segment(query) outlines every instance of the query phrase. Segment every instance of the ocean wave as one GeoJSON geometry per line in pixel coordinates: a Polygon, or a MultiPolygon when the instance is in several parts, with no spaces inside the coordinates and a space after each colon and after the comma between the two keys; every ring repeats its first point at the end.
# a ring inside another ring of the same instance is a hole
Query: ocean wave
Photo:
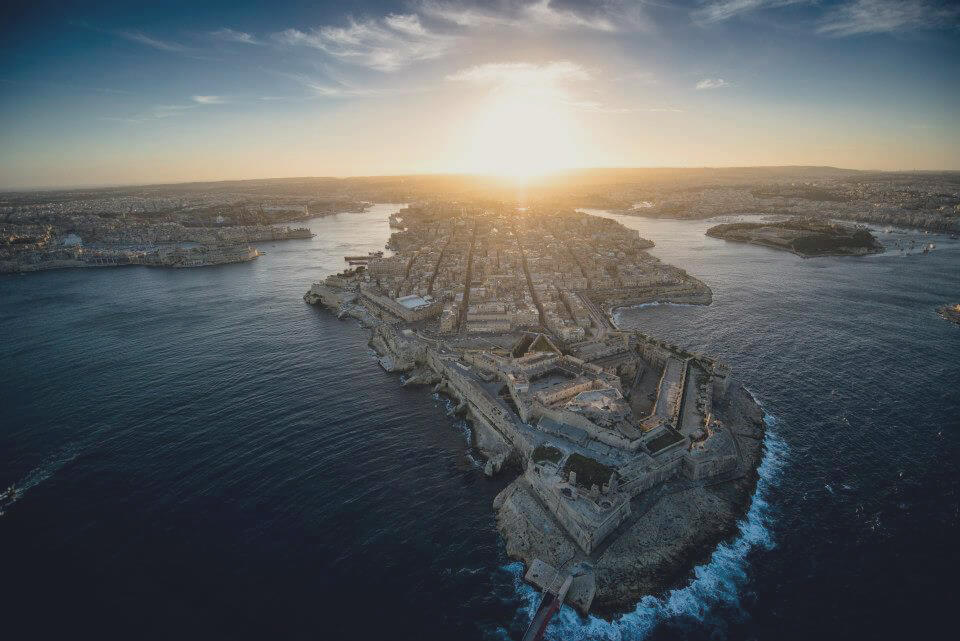
{"type": "MultiPolygon", "coordinates": [[[[787,454],[787,443],[771,431],[777,420],[768,413],[764,419],[768,427],[765,443],[766,452],[758,469],[759,478],[749,511],[738,523],[738,535],[734,540],[719,545],[708,562],[694,568],[694,578],[687,586],[673,590],[663,597],[647,596],[642,598],[633,611],[609,621],[593,615],[583,618],[567,605],[563,607],[548,627],[545,638],[556,641],[586,640],[635,641],[646,639],[659,624],[674,619],[685,619],[700,623],[715,622],[710,615],[719,609],[732,609],[742,617],[747,616],[740,605],[740,594],[748,579],[749,562],[748,555],[754,549],[772,549],[776,545],[771,530],[774,514],[768,500],[770,490],[778,484],[787,454]]],[[[502,568],[512,574],[518,594],[525,603],[517,612],[527,623],[531,620],[539,602],[540,594],[522,580],[523,567],[522,563],[512,563],[502,568]]]]}

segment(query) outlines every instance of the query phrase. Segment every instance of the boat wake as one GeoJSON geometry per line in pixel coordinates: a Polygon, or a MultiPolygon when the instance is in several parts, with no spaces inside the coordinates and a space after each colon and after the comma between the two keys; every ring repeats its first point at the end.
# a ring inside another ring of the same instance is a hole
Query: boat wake
{"type": "Polygon", "coordinates": [[[75,459],[81,450],[77,443],[70,443],[46,458],[37,466],[12,485],[10,489],[4,492],[4,501],[0,502],[0,516],[4,515],[5,511],[21,500],[29,490],[50,478],[65,465],[75,459]]]}
{"type": "MultiPolygon", "coordinates": [[[[591,615],[584,619],[568,606],[563,607],[548,627],[545,638],[556,641],[585,640],[634,641],[645,640],[659,624],[670,621],[686,621],[698,624],[725,625],[724,619],[716,614],[718,610],[733,611],[741,617],[747,616],[740,606],[740,593],[748,578],[748,553],[754,549],[772,549],[776,545],[770,530],[774,516],[768,497],[771,489],[778,485],[787,452],[787,443],[771,431],[776,419],[767,413],[764,419],[768,427],[765,439],[765,454],[758,469],[759,478],[750,508],[738,525],[738,535],[734,540],[718,546],[708,562],[695,568],[693,580],[687,586],[673,590],[663,597],[645,596],[632,611],[610,621],[591,615]]],[[[522,580],[523,565],[517,561],[502,568],[514,576],[514,584],[524,603],[518,614],[528,622],[535,612],[540,594],[522,580]]]]}

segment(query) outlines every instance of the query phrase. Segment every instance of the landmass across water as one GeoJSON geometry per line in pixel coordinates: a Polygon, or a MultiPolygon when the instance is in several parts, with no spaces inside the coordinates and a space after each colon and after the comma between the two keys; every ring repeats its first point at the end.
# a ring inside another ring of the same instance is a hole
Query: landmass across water
{"type": "Polygon", "coordinates": [[[858,256],[884,252],[884,247],[866,228],[808,219],[795,218],[779,222],[748,222],[726,223],[715,226],[707,230],[706,235],[727,240],[765,246],[788,251],[804,257],[825,256],[858,256]]]}
{"type": "MultiPolygon", "coordinates": [[[[0,193],[0,271],[15,272],[65,267],[134,264],[214,264],[231,261],[246,250],[242,246],[223,251],[223,247],[300,237],[306,230],[275,227],[337,212],[361,212],[372,202],[416,202],[440,198],[508,200],[517,199],[518,183],[510,179],[473,175],[417,175],[340,178],[312,177],[0,193]],[[185,242],[205,245],[205,260],[165,254],[185,242]],[[220,260],[225,253],[235,258],[220,260]]],[[[947,232],[955,236],[960,232],[960,172],[868,172],[825,167],[778,167],[619,169],[588,169],[568,171],[532,179],[519,187],[525,198],[560,208],[594,207],[642,217],[700,219],[726,215],[765,214],[800,216],[826,224],[835,219],[947,232]]]]}

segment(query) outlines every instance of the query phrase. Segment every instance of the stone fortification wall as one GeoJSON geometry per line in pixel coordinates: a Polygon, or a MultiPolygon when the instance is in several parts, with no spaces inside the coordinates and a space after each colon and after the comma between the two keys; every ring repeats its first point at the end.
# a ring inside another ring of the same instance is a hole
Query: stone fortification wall
{"type": "Polygon", "coordinates": [[[678,450],[660,458],[651,465],[635,476],[629,479],[621,486],[621,490],[633,496],[638,494],[677,476],[682,472],[684,457],[682,451],[678,450]]]}
{"type": "Polygon", "coordinates": [[[712,303],[712,293],[710,289],[701,283],[682,287],[672,287],[645,289],[630,288],[618,289],[605,289],[591,292],[591,298],[601,303],[609,309],[638,305],[657,302],[664,303],[702,304],[706,305],[712,303]]]}
{"type": "Polygon", "coordinates": [[[638,354],[647,362],[654,367],[661,368],[665,366],[667,360],[671,355],[668,350],[654,343],[642,339],[641,338],[636,347],[638,354]]]}
{"type": "Polygon", "coordinates": [[[391,298],[384,296],[373,291],[368,288],[362,288],[360,293],[365,302],[385,312],[409,322],[414,322],[437,316],[442,312],[442,303],[438,301],[422,307],[413,309],[408,308],[391,298]]]}
{"type": "Polygon", "coordinates": [[[432,350],[428,350],[428,363],[444,377],[448,390],[453,392],[460,401],[468,403],[476,413],[482,415],[491,426],[503,435],[505,439],[525,457],[529,457],[533,449],[533,444],[523,436],[511,411],[502,401],[493,397],[484,389],[475,383],[456,361],[449,361],[437,357],[432,350]]]}
{"type": "Polygon", "coordinates": [[[683,472],[686,477],[695,480],[702,480],[716,476],[736,470],[739,464],[739,458],[734,454],[726,454],[726,455],[706,457],[702,459],[698,457],[687,455],[683,457],[683,472]]]}
{"type": "Polygon", "coordinates": [[[590,379],[575,380],[569,384],[554,389],[537,392],[535,396],[540,403],[547,405],[555,403],[571,398],[584,391],[606,387],[599,381],[590,379]]]}
{"type": "Polygon", "coordinates": [[[612,447],[629,451],[637,451],[640,447],[641,439],[630,440],[613,432],[602,429],[582,415],[578,413],[565,410],[552,408],[537,404],[532,409],[533,416],[545,417],[553,420],[560,424],[569,425],[586,431],[589,437],[612,447]]]}
{"type": "Polygon", "coordinates": [[[322,304],[333,309],[338,309],[341,305],[351,303],[356,299],[356,293],[348,290],[333,288],[321,283],[314,283],[304,298],[308,303],[315,304],[322,304]]]}
{"type": "Polygon", "coordinates": [[[712,376],[712,386],[714,402],[726,401],[729,397],[729,391],[730,383],[729,368],[725,365],[714,362],[711,370],[712,376]]]}
{"type": "Polygon", "coordinates": [[[681,413],[686,402],[687,384],[690,369],[691,359],[686,359],[683,363],[678,384],[680,392],[674,400],[672,405],[669,409],[669,414],[671,422],[679,429],[682,417],[681,413]]]}
{"type": "Polygon", "coordinates": [[[395,369],[399,371],[413,369],[418,362],[424,362],[426,358],[425,346],[418,340],[406,337],[396,326],[386,323],[382,323],[377,326],[371,339],[370,344],[381,354],[390,356],[395,364],[395,369]]]}
{"type": "Polygon", "coordinates": [[[508,389],[512,399],[523,421],[529,423],[535,418],[533,405],[526,402],[526,395],[525,393],[528,389],[528,384],[523,383],[523,389],[518,389],[518,384],[516,380],[511,377],[507,377],[507,383],[508,389]]]}
{"type": "MultiPolygon", "coordinates": [[[[621,523],[630,516],[630,504],[629,500],[620,502],[608,511],[598,512],[592,519],[577,510],[572,503],[577,498],[567,498],[557,491],[552,477],[544,478],[534,470],[534,466],[529,466],[525,472],[525,479],[544,505],[548,508],[558,522],[576,542],[583,551],[589,554],[621,523]]],[[[574,497],[579,494],[575,490],[574,497]]]]}

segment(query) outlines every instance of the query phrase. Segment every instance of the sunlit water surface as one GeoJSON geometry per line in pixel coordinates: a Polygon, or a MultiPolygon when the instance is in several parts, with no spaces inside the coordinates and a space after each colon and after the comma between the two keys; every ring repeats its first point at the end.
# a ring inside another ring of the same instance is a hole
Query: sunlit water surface
{"type": "MultiPolygon", "coordinates": [[[[381,204],[369,212],[311,220],[315,239],[258,245],[268,254],[251,263],[191,270],[131,268],[61,271],[0,278],[0,485],[18,482],[24,494],[0,519],[0,598],[4,638],[47,638],[94,634],[103,639],[494,639],[519,638],[538,596],[519,580],[521,567],[507,558],[495,527],[491,501],[510,479],[487,480],[467,452],[468,428],[449,414],[449,404],[422,388],[407,389],[377,366],[363,329],[301,302],[308,284],[345,267],[341,256],[381,249],[390,233],[385,217],[398,207],[381,204]]],[[[902,238],[937,243],[934,253],[804,260],[791,254],[704,237],[708,223],[616,217],[658,244],[652,253],[697,275],[715,291],[712,306],[654,306],[621,310],[616,321],[723,359],[765,405],[771,429],[756,497],[737,534],[672,592],[644,598],[633,611],[608,619],[579,617],[566,609],[547,632],[550,639],[884,638],[932,630],[949,617],[957,574],[960,329],[935,315],[935,306],[960,299],[960,242],[916,233],[881,235],[886,244],[902,238]]]]}

